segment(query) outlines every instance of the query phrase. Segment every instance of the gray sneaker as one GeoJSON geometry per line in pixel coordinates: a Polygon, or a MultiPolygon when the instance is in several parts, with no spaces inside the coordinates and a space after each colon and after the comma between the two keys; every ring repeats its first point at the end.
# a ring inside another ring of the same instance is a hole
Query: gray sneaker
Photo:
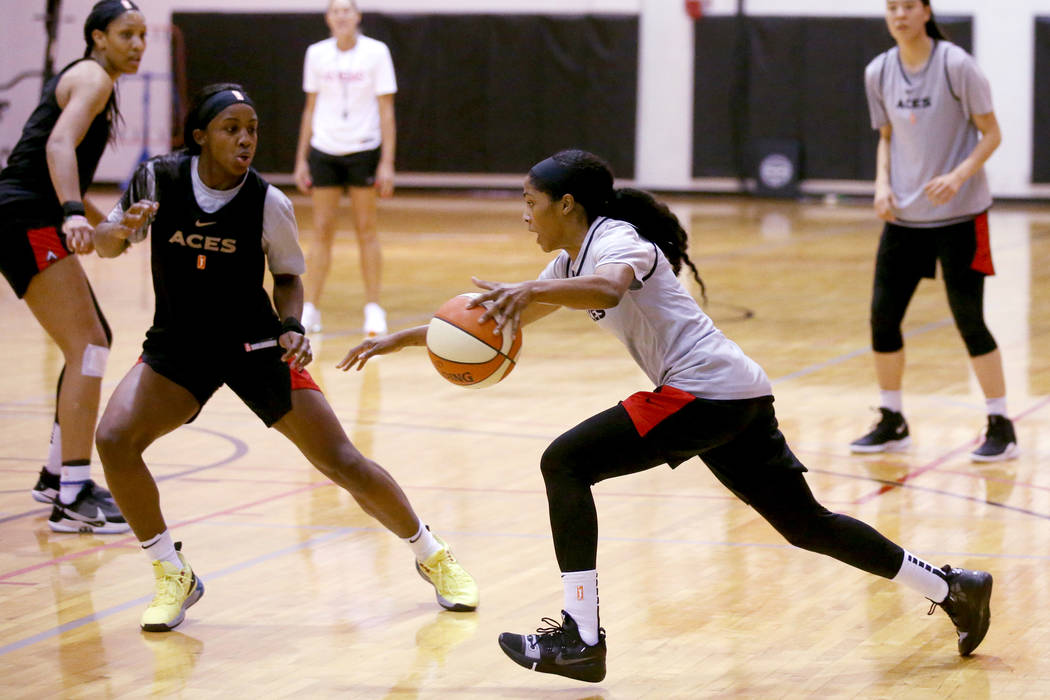
{"type": "Polygon", "coordinates": [[[69,504],[63,504],[57,496],[53,502],[52,512],[49,518],[49,527],[56,532],[68,532],[106,534],[116,534],[127,532],[130,528],[114,501],[110,492],[100,487],[92,480],[88,480],[82,487],[75,500],[69,504]]]}

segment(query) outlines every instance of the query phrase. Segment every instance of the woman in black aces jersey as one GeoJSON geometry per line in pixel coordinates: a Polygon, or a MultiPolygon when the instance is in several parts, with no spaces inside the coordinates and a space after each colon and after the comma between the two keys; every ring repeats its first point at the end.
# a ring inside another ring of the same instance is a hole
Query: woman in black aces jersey
{"type": "Polygon", "coordinates": [[[57,532],[120,533],[129,529],[109,493],[90,480],[91,448],[111,336],[83,269],[73,253],[90,253],[92,225],[103,217],[84,197],[119,116],[114,86],[120,75],[136,73],[146,45],[146,20],[131,0],[104,0],[95,4],[84,24],[85,54],[69,65],[43,87],[41,100],[27,121],[20,138],[0,176],[0,270],[63,354],[64,366],[58,381],[56,410],[48,459],[31,494],[36,501],[52,504],[49,526],[57,532]]]}
{"type": "Polygon", "coordinates": [[[393,477],[354,448],[322,393],[303,367],[313,358],[301,322],[304,265],[290,200],[250,168],[258,139],[258,119],[252,103],[240,85],[224,84],[206,87],[191,104],[184,131],[187,150],[149,160],[138,168],[128,190],[95,234],[95,247],[102,257],[113,257],[151,231],[152,266],[156,305],[154,320],[144,343],[141,361],[124,377],[108,403],[97,432],[97,447],[116,499],[153,564],[157,595],[141,617],[143,630],[168,631],[183,621],[185,610],[203,595],[203,586],[167,530],[160,508],[158,489],[141,455],[153,441],[193,419],[215,390],[226,383],[265,423],[288,437],[319,470],[350,493],[362,508],[409,544],[416,557],[416,570],[435,586],[439,603],[450,610],[471,611],[479,602],[476,584],[443,543],[421,522],[393,477]],[[266,265],[273,276],[273,304],[262,285],[266,265]]]}

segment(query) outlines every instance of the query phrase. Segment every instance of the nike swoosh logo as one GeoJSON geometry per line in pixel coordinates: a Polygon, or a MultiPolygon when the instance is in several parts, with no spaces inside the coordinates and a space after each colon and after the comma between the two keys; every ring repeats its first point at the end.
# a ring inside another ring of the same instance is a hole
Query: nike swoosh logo
{"type": "Polygon", "coordinates": [[[101,527],[105,525],[105,521],[104,516],[100,508],[96,508],[96,513],[93,517],[84,515],[72,510],[63,509],[64,515],[68,518],[80,521],[93,526],[101,527]]]}
{"type": "Polygon", "coordinates": [[[554,659],[554,663],[557,665],[564,666],[590,662],[592,659],[579,658],[573,659],[564,659],[560,651],[554,659]]]}
{"type": "Polygon", "coordinates": [[[203,222],[199,220],[198,219],[195,223],[196,227],[204,227],[216,224],[219,222],[215,221],[203,222]]]}

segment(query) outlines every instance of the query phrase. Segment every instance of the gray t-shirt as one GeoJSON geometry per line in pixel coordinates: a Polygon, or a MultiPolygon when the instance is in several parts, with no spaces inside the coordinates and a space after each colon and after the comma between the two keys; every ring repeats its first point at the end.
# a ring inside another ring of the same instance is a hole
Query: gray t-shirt
{"type": "Polygon", "coordinates": [[[732,341],[722,334],[678,281],[667,259],[654,243],[641,237],[631,224],[600,216],[589,229],[578,257],[574,262],[564,250],[542,271],[538,279],[564,279],[593,274],[597,268],[610,263],[627,264],[634,270],[635,280],[615,308],[588,311],[592,319],[618,337],[655,386],[668,385],[707,399],[741,399],[772,395],[772,387],[764,371],[732,341]]]}
{"type": "Polygon", "coordinates": [[[935,41],[927,64],[915,73],[908,72],[901,62],[897,46],[883,53],[869,63],[865,71],[865,82],[872,127],[877,130],[889,123],[892,127],[890,162],[890,184],[898,203],[898,224],[914,227],[941,226],[973,218],[991,206],[992,198],[983,168],[966,181],[952,200],[942,206],[934,206],[924,194],[923,187],[934,178],[948,173],[972,153],[981,136],[971,117],[993,112],[990,85],[972,57],[961,48],[947,41],[935,41]]]}

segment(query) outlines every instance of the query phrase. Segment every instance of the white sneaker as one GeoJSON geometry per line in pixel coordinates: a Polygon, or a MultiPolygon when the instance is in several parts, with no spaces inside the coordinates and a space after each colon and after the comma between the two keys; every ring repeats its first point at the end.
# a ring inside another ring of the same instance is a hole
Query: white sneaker
{"type": "Polygon", "coordinates": [[[303,312],[301,322],[307,332],[322,332],[321,316],[320,312],[312,303],[306,302],[303,308],[303,312]]]}
{"type": "Polygon", "coordinates": [[[371,302],[365,305],[364,310],[364,324],[363,329],[367,337],[374,337],[387,334],[386,312],[377,303],[371,302]]]}

